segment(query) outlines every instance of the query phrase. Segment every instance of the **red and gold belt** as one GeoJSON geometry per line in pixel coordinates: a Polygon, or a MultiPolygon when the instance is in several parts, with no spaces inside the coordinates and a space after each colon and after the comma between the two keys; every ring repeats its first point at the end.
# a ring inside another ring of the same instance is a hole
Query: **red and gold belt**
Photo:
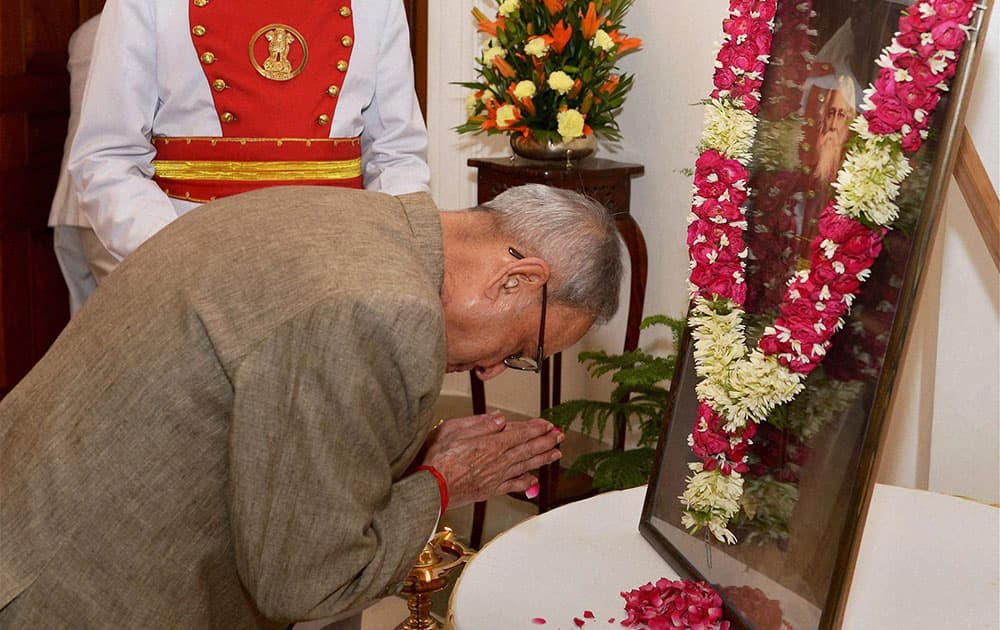
{"type": "Polygon", "coordinates": [[[151,140],[158,153],[152,163],[155,169],[154,180],[167,195],[174,198],[204,203],[218,198],[271,186],[288,185],[318,185],[363,188],[360,138],[271,138],[207,137],[156,137],[151,140]]]}

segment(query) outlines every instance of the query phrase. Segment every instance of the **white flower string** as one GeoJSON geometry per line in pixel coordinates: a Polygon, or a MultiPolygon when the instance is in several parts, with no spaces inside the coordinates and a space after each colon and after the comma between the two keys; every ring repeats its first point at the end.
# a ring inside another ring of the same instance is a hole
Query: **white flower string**
{"type": "Polygon", "coordinates": [[[898,33],[878,58],[879,77],[866,91],[861,113],[850,126],[855,135],[833,186],[837,194],[821,213],[817,234],[810,249],[810,266],[791,277],[775,323],[765,328],[756,348],[748,348],[743,324],[746,287],[745,204],[749,197],[748,169],[761,96],[760,90],[772,43],[777,0],[731,0],[716,68],[695,175],[692,212],[689,216],[688,241],[691,264],[689,283],[692,299],[689,321],[698,380],[699,416],[687,441],[701,461],[688,464],[693,473],[682,496],[682,524],[693,533],[704,527],[718,540],[735,544],[736,538],[727,525],[740,509],[749,446],[758,426],[774,408],[792,400],[803,388],[802,381],[823,359],[881,249],[884,235],[899,213],[895,200],[910,169],[905,153],[915,152],[927,135],[929,120],[956,69],[958,53],[964,42],[974,6],[974,0],[922,0],[900,18],[898,33]]]}

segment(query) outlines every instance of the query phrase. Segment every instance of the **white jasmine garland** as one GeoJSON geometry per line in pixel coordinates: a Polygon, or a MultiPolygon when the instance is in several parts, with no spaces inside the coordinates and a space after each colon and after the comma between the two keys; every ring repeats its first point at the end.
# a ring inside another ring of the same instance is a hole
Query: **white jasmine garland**
{"type": "Polygon", "coordinates": [[[706,472],[701,463],[690,463],[689,467],[695,474],[687,479],[687,487],[679,499],[686,509],[682,515],[682,525],[694,532],[705,526],[718,539],[731,544],[736,543],[736,536],[725,526],[740,509],[740,499],[743,488],[743,480],[739,473],[724,475],[715,470],[706,472]]]}
{"type": "Polygon", "coordinates": [[[898,195],[901,183],[911,171],[908,161],[899,149],[890,142],[878,137],[862,139],[848,151],[833,186],[836,191],[837,207],[840,212],[857,219],[863,219],[878,225],[887,225],[898,217],[898,208],[893,201],[898,195]]]}
{"type": "Polygon", "coordinates": [[[705,148],[714,149],[740,161],[745,165],[749,162],[757,123],[756,117],[745,110],[734,107],[730,102],[712,98],[705,109],[705,126],[702,138],[702,142],[705,148]]]}

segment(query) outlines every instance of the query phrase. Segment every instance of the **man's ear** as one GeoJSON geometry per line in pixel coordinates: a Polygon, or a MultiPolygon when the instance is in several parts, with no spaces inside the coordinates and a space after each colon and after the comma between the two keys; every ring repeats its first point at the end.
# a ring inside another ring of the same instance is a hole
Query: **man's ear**
{"type": "Polygon", "coordinates": [[[500,268],[496,272],[490,279],[487,289],[487,294],[490,299],[497,300],[502,296],[512,294],[519,291],[530,291],[539,290],[548,281],[550,273],[549,267],[543,259],[535,257],[510,260],[500,268]]]}

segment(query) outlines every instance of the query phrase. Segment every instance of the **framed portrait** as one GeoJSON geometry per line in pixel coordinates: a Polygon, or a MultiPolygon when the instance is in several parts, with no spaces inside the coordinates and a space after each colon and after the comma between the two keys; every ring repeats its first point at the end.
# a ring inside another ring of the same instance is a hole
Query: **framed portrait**
{"type": "MultiPolygon", "coordinates": [[[[919,150],[909,156],[911,170],[896,200],[900,215],[882,241],[882,249],[820,365],[805,377],[803,390],[790,402],[775,408],[757,428],[748,448],[738,512],[727,524],[736,542],[721,542],[704,528],[692,534],[680,500],[697,461],[689,441],[699,419],[698,379],[690,329],[682,339],[667,412],[640,522],[640,533],[687,578],[710,582],[723,597],[727,618],[735,628],[770,630],[832,628],[839,625],[871,494],[887,411],[928,249],[956,153],[964,110],[978,53],[978,38],[989,4],[976,8],[949,92],[943,93],[919,150]]],[[[749,167],[750,196],[747,207],[744,324],[750,345],[772,324],[792,276],[807,265],[821,212],[833,195],[849,136],[849,125],[860,111],[865,88],[879,76],[876,61],[898,28],[901,12],[913,3],[890,0],[817,0],[791,3],[779,1],[771,57],[762,85],[756,135],[749,167]]]]}

